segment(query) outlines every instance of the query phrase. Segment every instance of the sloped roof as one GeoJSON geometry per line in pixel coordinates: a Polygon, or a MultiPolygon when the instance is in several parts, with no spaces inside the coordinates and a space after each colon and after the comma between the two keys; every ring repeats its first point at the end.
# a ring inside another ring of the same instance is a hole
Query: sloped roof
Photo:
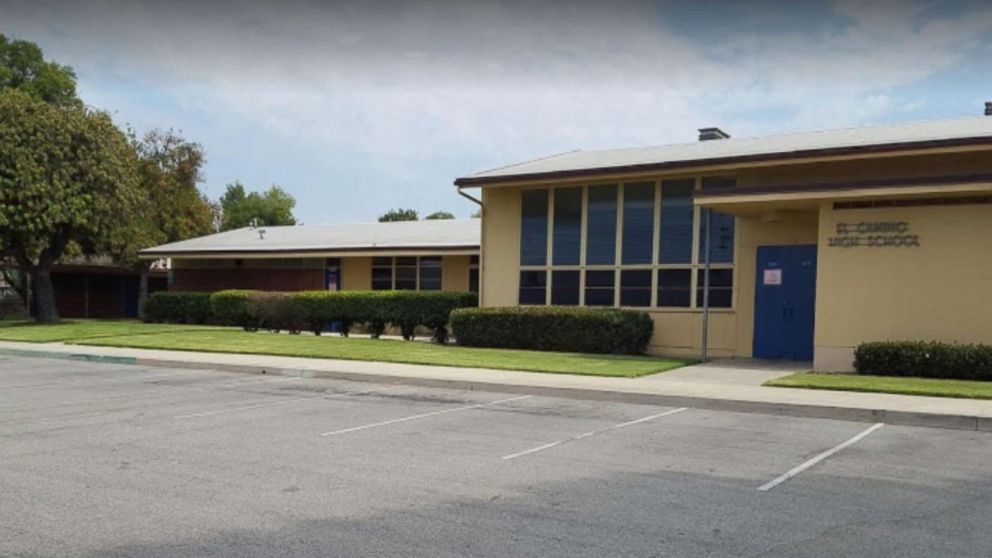
{"type": "Polygon", "coordinates": [[[887,151],[960,145],[992,144],[992,116],[962,119],[781,134],[761,137],[721,139],[651,147],[588,151],[578,150],[484,171],[457,179],[454,183],[459,186],[484,185],[514,180],[549,178],[694,166],[860,152],[887,151]]]}
{"type": "Polygon", "coordinates": [[[437,249],[478,249],[480,245],[481,228],[479,219],[461,219],[374,223],[259,227],[259,229],[243,228],[153,247],[141,251],[142,256],[180,256],[185,254],[311,252],[437,249]]]}

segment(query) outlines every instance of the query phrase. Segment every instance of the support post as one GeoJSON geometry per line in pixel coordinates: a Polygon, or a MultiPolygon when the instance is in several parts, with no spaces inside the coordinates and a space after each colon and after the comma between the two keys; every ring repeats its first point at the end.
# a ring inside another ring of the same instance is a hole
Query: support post
{"type": "Polygon", "coordinates": [[[703,208],[704,236],[704,262],[703,285],[703,304],[702,327],[701,352],[701,362],[707,362],[708,358],[708,333],[710,282],[711,253],[710,246],[711,241],[710,220],[710,208],[703,208]]]}

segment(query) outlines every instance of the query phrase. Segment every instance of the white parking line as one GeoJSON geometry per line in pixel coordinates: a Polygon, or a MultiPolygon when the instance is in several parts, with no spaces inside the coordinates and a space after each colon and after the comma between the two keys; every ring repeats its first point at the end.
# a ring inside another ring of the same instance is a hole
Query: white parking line
{"type": "Polygon", "coordinates": [[[758,488],[759,491],[767,491],[792,478],[800,473],[844,449],[853,445],[884,426],[884,423],[877,423],[846,441],[822,453],[794,468],[788,471],[782,475],[758,488]]]}
{"type": "Polygon", "coordinates": [[[675,414],[687,410],[687,408],[678,408],[653,415],[591,431],[572,437],[546,444],[520,452],[503,456],[502,460],[510,460],[514,459],[558,446],[568,442],[583,439],[604,432],[650,421],[659,418],[675,414]]]}
{"type": "Polygon", "coordinates": [[[294,403],[307,400],[318,399],[324,396],[315,396],[313,397],[298,397],[279,401],[236,407],[227,408],[184,415],[174,416],[174,420],[179,420],[209,416],[253,409],[281,405],[289,403],[294,403]]]}
{"type": "Polygon", "coordinates": [[[353,432],[398,423],[450,413],[469,410],[504,403],[530,398],[530,394],[501,400],[447,409],[425,413],[359,426],[344,429],[335,431],[324,432],[320,436],[331,436],[353,432]]]}

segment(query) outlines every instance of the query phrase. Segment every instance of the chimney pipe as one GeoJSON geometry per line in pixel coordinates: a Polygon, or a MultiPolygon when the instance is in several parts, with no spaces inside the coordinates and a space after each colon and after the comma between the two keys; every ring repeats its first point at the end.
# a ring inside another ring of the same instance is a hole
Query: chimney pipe
{"type": "Polygon", "coordinates": [[[985,110],[984,112],[985,116],[992,116],[992,102],[985,102],[985,110]]]}
{"type": "Polygon", "coordinates": [[[699,141],[704,141],[724,139],[730,138],[731,136],[717,127],[707,127],[698,129],[699,135],[698,137],[699,141]]]}

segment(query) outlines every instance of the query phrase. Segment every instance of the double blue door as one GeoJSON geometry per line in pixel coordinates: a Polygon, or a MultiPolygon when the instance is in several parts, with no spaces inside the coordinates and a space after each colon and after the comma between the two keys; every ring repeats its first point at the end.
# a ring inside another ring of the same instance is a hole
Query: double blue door
{"type": "Polygon", "coordinates": [[[817,248],[814,244],[793,246],[762,246],[757,249],[757,266],[753,357],[758,358],[800,360],[813,360],[816,267],[817,248]]]}

